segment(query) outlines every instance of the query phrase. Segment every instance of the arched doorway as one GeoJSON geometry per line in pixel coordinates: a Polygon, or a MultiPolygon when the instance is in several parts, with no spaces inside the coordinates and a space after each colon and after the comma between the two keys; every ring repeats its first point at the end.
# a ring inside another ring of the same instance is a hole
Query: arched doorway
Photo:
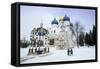
{"type": "Polygon", "coordinates": [[[54,39],[49,39],[49,45],[54,45],[54,39]]]}

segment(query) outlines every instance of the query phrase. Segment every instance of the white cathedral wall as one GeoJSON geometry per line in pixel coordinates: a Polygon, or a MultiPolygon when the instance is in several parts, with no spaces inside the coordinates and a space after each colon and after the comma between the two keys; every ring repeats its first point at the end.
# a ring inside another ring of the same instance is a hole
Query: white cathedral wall
{"type": "MultiPolygon", "coordinates": [[[[74,47],[75,44],[75,39],[73,40],[73,36],[72,36],[72,33],[70,29],[70,21],[59,22],[59,28],[56,29],[57,30],[57,34],[58,36],[57,36],[58,38],[65,38],[65,41],[67,45],[66,46],[65,48],[71,48],[74,47]],[[65,30],[66,31],[65,34],[64,34],[65,36],[61,36],[60,34],[62,33],[60,31],[61,30],[60,27],[63,24],[65,26],[65,30]],[[73,42],[74,41],[74,42],[73,42]],[[69,44],[69,45],[68,45],[69,44]]],[[[55,45],[57,46],[57,45],[59,45],[60,42],[58,40],[55,39],[55,45]]]]}

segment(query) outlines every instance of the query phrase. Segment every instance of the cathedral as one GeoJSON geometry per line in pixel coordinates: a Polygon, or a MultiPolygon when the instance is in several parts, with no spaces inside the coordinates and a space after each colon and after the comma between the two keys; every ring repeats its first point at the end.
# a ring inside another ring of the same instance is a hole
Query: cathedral
{"type": "Polygon", "coordinates": [[[49,41],[49,43],[51,39],[52,41],[54,46],[55,46],[60,49],[67,49],[65,48],[69,49],[67,48],[73,48],[73,45],[74,47],[76,43],[75,40],[76,42],[75,35],[74,36],[75,32],[73,35],[73,25],[70,21],[70,19],[66,14],[65,16],[59,17],[59,21],[55,20],[57,19],[55,17],[54,20],[51,22],[52,28],[49,35],[48,34],[49,41]]]}

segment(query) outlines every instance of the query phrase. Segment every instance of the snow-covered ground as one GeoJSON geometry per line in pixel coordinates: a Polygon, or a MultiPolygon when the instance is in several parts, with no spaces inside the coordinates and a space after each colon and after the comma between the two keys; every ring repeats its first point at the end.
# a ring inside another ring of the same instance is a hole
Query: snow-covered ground
{"type": "Polygon", "coordinates": [[[30,63],[36,63],[51,62],[63,61],[67,61],[82,60],[86,60],[90,59],[88,60],[95,59],[95,46],[91,47],[88,48],[86,45],[85,47],[75,48],[77,47],[73,48],[73,55],[69,56],[67,54],[67,50],[60,50],[56,48],[52,47],[50,47],[50,52],[46,54],[38,55],[33,55],[27,56],[28,50],[28,48],[21,48],[21,55],[20,53],[21,58],[20,61],[21,59],[21,64],[30,63]]]}

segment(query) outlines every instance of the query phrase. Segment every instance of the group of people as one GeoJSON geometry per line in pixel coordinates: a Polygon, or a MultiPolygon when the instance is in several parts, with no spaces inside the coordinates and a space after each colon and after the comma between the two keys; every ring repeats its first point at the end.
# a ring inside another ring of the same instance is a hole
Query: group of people
{"type": "Polygon", "coordinates": [[[69,49],[68,48],[67,53],[69,56],[72,55],[73,55],[73,49],[69,49]]]}

